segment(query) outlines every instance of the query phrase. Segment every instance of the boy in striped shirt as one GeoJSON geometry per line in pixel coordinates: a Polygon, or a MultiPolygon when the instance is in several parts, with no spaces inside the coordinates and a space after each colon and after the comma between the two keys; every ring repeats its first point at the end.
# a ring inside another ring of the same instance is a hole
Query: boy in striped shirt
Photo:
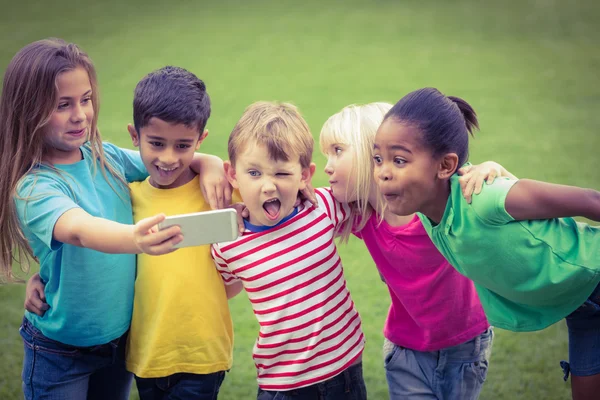
{"type": "Polygon", "coordinates": [[[212,245],[211,253],[226,285],[241,281],[247,293],[260,326],[259,336],[253,351],[259,387],[257,400],[273,399],[279,392],[303,399],[367,399],[361,360],[364,342],[360,318],[346,286],[341,263],[334,241],[336,230],[347,219],[349,208],[335,201],[329,189],[316,189],[320,205],[316,207],[307,201],[296,206],[297,195],[311,180],[316,166],[311,162],[314,141],[307,124],[294,106],[284,103],[257,102],[247,108],[230,135],[228,145],[229,161],[225,162],[226,176],[234,188],[238,189],[250,215],[245,222],[245,232],[236,241],[212,245]]]}

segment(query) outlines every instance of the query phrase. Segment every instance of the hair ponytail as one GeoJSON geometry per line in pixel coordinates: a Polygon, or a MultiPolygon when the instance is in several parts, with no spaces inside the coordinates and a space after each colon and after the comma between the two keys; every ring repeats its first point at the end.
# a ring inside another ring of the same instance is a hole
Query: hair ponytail
{"type": "Polygon", "coordinates": [[[452,96],[447,96],[447,98],[454,102],[458,107],[462,114],[465,120],[465,124],[468,131],[474,137],[474,130],[479,129],[479,125],[476,112],[466,101],[458,97],[452,96]]]}
{"type": "Polygon", "coordinates": [[[473,135],[474,129],[479,127],[475,111],[466,101],[454,96],[446,96],[434,88],[424,88],[410,93],[398,101],[386,115],[385,120],[392,119],[401,123],[413,125],[421,132],[420,139],[424,146],[436,156],[448,153],[457,153],[459,166],[463,165],[468,159],[468,146],[469,134],[473,135]]]}

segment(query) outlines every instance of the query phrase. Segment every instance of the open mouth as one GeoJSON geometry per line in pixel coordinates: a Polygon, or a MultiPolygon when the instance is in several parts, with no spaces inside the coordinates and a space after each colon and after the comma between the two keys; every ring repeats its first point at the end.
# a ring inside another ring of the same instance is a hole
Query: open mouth
{"type": "Polygon", "coordinates": [[[277,199],[271,199],[263,203],[263,208],[265,211],[266,216],[271,220],[275,220],[279,217],[281,204],[279,200],[277,199]]]}
{"type": "Polygon", "coordinates": [[[86,134],[86,128],[82,128],[84,129],[76,130],[72,130],[67,132],[67,134],[68,134],[75,137],[80,137],[86,134]]]}
{"type": "Polygon", "coordinates": [[[173,174],[177,169],[177,167],[173,167],[167,168],[165,167],[155,166],[157,171],[158,171],[160,177],[167,178],[173,174]]]}

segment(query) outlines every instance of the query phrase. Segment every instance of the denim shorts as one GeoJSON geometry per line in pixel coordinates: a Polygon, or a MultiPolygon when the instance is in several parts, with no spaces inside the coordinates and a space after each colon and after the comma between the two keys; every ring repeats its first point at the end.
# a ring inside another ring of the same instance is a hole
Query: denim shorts
{"type": "Polygon", "coordinates": [[[325,400],[337,400],[341,399],[348,400],[367,400],[367,394],[362,371],[362,363],[358,363],[349,367],[341,373],[325,381],[309,386],[297,389],[286,391],[266,391],[258,388],[257,400],[312,400],[316,399],[325,400]]]}
{"type": "Polygon", "coordinates": [[[47,338],[24,317],[20,330],[24,345],[24,356],[22,376],[22,386],[25,400],[45,398],[77,400],[106,399],[124,400],[128,399],[132,381],[132,374],[126,371],[124,359],[126,341],[126,334],[108,343],[90,347],[78,347],[69,345],[47,338]]]}
{"type": "Polygon", "coordinates": [[[216,400],[222,383],[225,376],[225,370],[213,373],[207,374],[177,373],[166,377],[154,378],[142,378],[135,376],[136,383],[140,400],[184,399],[207,400],[216,400]]]}
{"type": "Polygon", "coordinates": [[[398,346],[385,339],[384,348],[384,363],[390,398],[391,400],[408,398],[413,399],[468,400],[478,398],[482,387],[486,379],[494,334],[491,326],[483,333],[464,343],[437,351],[421,352],[398,346]]]}
{"type": "Polygon", "coordinates": [[[600,373],[600,283],[586,301],[577,309],[566,318],[569,338],[569,362],[562,361],[561,364],[564,374],[564,379],[567,380],[569,372],[576,376],[588,376],[600,373]]]}

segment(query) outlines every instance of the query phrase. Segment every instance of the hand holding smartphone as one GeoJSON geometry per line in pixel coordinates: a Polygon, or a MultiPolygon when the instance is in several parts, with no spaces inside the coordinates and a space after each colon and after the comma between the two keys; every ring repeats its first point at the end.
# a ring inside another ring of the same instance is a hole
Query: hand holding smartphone
{"type": "Polygon", "coordinates": [[[173,247],[178,248],[204,245],[213,243],[233,241],[238,237],[238,233],[237,213],[234,209],[228,208],[225,209],[169,216],[162,222],[158,226],[161,230],[174,225],[180,226],[183,240],[173,247]]]}

